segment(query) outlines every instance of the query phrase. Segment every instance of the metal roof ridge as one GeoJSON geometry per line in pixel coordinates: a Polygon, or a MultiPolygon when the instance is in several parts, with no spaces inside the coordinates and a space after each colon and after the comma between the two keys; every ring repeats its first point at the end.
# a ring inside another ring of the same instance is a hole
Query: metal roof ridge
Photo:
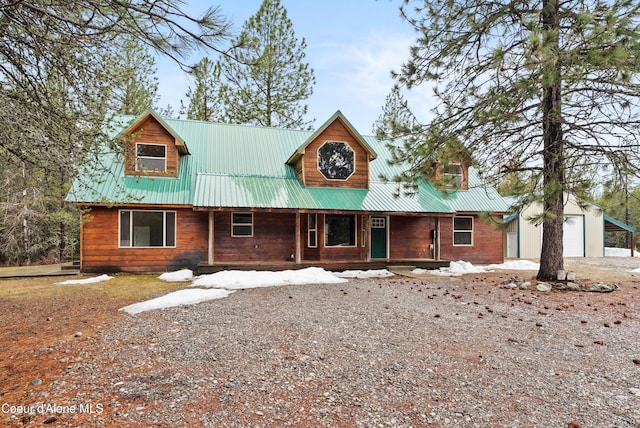
{"type": "Polygon", "coordinates": [[[298,180],[294,177],[290,177],[279,175],[275,175],[253,174],[229,173],[208,172],[197,172],[195,176],[207,176],[230,177],[236,177],[259,178],[270,178],[288,180],[298,180]]]}

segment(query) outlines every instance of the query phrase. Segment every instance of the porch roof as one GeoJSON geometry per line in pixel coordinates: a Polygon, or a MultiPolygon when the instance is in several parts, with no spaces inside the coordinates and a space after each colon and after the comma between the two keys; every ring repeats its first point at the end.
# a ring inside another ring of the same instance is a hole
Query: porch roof
{"type": "Polygon", "coordinates": [[[198,174],[194,194],[194,208],[222,207],[233,208],[259,208],[358,211],[377,212],[432,213],[451,214],[456,212],[442,202],[436,190],[426,185],[420,185],[416,195],[396,195],[398,188],[396,183],[372,182],[369,189],[305,187],[295,178],[279,177],[264,177],[211,174],[198,174]]]}

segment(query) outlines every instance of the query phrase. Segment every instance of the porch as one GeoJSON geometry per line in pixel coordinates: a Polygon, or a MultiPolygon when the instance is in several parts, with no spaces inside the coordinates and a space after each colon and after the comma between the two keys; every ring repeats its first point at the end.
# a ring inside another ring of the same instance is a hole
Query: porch
{"type": "Polygon", "coordinates": [[[292,270],[301,269],[309,267],[319,267],[329,271],[362,270],[385,269],[391,270],[395,267],[409,268],[438,269],[442,267],[449,267],[450,261],[428,259],[420,259],[416,260],[382,260],[360,261],[354,260],[346,261],[302,261],[298,263],[294,261],[258,261],[226,262],[210,264],[206,262],[202,262],[197,265],[196,271],[197,275],[214,273],[225,270],[238,270],[245,271],[249,270],[264,271],[271,271],[292,270]]]}

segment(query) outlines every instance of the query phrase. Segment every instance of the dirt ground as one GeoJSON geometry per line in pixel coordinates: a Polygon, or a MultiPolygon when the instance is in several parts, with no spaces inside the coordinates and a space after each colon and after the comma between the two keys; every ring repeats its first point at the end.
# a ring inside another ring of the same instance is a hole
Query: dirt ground
{"type": "MultiPolygon", "coordinates": [[[[14,279],[0,279],[0,402],[3,406],[0,421],[6,421],[13,409],[9,406],[18,406],[33,402],[33,394],[42,394],[46,397],[47,384],[64,381],[64,373],[69,364],[78,361],[87,341],[100,334],[104,327],[116,325],[129,316],[117,310],[131,303],[153,297],[184,286],[160,281],[155,276],[141,275],[118,275],[113,280],[89,285],[57,286],[53,284],[66,279],[59,277],[41,277],[14,279]]],[[[627,300],[640,298],[640,274],[632,274],[625,271],[632,260],[621,261],[619,265],[610,260],[580,261],[571,260],[566,267],[576,270],[580,283],[597,282],[616,283],[620,289],[611,293],[589,293],[589,308],[585,308],[585,314],[592,310],[610,311],[614,319],[635,318],[640,317],[638,313],[631,313],[624,307],[627,300]]],[[[498,271],[492,273],[467,275],[461,280],[494,287],[512,276],[533,280],[535,272],[523,271],[498,271]]],[[[46,423],[56,427],[56,418],[30,415],[25,411],[15,422],[15,426],[46,423]]],[[[550,291],[559,295],[558,300],[566,301],[569,291],[550,291]]],[[[580,300],[586,293],[574,293],[575,306],[580,308],[580,300]]],[[[82,426],[84,417],[81,413],[73,423],[82,426]]],[[[66,397],[54,397],[59,402],[64,402],[66,397]]],[[[421,279],[428,281],[428,275],[421,279]]]]}
{"type": "MultiPolygon", "coordinates": [[[[62,376],[66,367],[77,358],[75,351],[81,348],[84,342],[99,333],[104,326],[116,323],[127,315],[117,310],[133,302],[164,293],[183,285],[161,282],[154,276],[144,276],[120,275],[113,280],[89,285],[56,286],[55,284],[69,278],[64,276],[0,279],[0,404],[5,405],[0,416],[1,421],[12,411],[5,404],[12,406],[26,405],[30,395],[45,390],[46,386],[62,376]]],[[[22,422],[27,423],[32,418],[23,414],[22,422]]],[[[63,402],[65,397],[55,397],[59,402],[63,402]]]]}

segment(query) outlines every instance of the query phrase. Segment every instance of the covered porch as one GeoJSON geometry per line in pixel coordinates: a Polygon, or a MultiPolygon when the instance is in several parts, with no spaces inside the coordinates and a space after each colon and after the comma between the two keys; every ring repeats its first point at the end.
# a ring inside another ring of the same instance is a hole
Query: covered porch
{"type": "Polygon", "coordinates": [[[313,266],[335,271],[358,269],[380,269],[392,266],[409,266],[432,269],[450,265],[448,261],[439,260],[439,229],[440,220],[438,216],[419,214],[340,211],[278,210],[242,209],[213,209],[206,212],[208,221],[208,236],[207,259],[197,264],[198,273],[209,273],[224,270],[276,270],[299,269],[313,266]]]}

